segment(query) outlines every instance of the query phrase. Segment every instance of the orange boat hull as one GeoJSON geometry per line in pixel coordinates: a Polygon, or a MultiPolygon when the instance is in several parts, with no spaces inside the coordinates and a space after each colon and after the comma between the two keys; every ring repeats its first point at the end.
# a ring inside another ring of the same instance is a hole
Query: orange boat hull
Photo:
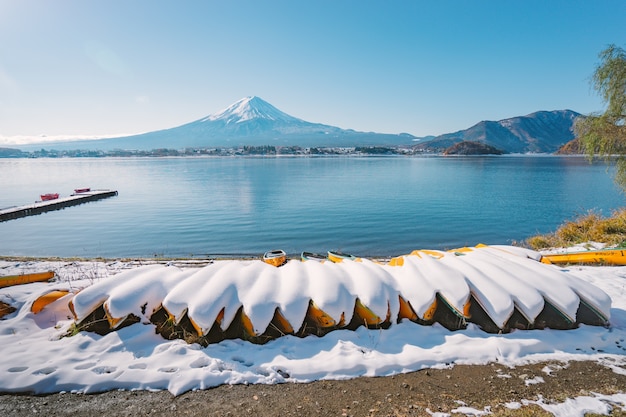
{"type": "Polygon", "coordinates": [[[54,277],[55,273],[52,271],[46,271],[48,272],[26,274],[20,275],[16,275],[6,276],[0,277],[0,288],[5,287],[16,285],[25,284],[36,282],[48,281],[50,279],[54,277]]]}

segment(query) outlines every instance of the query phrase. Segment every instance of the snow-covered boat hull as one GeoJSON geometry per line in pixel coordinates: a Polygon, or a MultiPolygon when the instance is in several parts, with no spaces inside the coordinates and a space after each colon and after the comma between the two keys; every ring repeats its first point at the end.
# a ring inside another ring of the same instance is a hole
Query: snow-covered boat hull
{"type": "Polygon", "coordinates": [[[554,266],[541,263],[537,253],[506,246],[481,246],[453,251],[416,251],[384,263],[363,259],[342,259],[341,263],[289,260],[279,268],[258,260],[220,260],[196,270],[182,270],[173,266],[152,265],[125,272],[84,289],[73,297],[72,306],[78,328],[105,333],[136,322],[153,323],[164,338],[180,338],[205,345],[227,339],[239,338],[260,344],[287,334],[304,337],[311,334],[321,336],[336,329],[385,328],[408,319],[420,325],[440,324],[451,330],[463,329],[472,322],[488,333],[508,332],[517,329],[570,329],[582,324],[605,326],[609,324],[611,301],[607,294],[585,281],[573,279],[554,266]]]}

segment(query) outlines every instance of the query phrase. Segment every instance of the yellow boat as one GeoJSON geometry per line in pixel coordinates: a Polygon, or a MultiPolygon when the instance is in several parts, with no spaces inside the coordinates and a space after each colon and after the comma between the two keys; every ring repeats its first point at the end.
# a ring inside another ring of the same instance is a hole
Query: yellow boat
{"type": "Polygon", "coordinates": [[[626,250],[622,249],[608,249],[604,250],[597,250],[576,252],[542,255],[541,262],[549,264],[588,264],[611,265],[626,265],[626,250]]]}
{"type": "Polygon", "coordinates": [[[274,250],[266,252],[263,256],[263,261],[271,265],[278,267],[286,263],[286,253],[282,250],[274,250]]]}
{"type": "Polygon", "coordinates": [[[45,272],[18,275],[4,276],[0,277],[0,288],[5,287],[16,285],[25,284],[36,282],[47,281],[54,277],[55,273],[52,271],[45,272]]]}
{"type": "Polygon", "coordinates": [[[336,321],[329,315],[318,307],[312,300],[310,300],[305,319],[313,323],[319,329],[331,329],[337,325],[336,321]]]}
{"type": "Polygon", "coordinates": [[[46,306],[70,293],[70,291],[62,290],[54,290],[43,295],[37,298],[33,303],[31,307],[31,311],[35,314],[37,314],[43,310],[46,306]]]}
{"type": "MultiPolygon", "coordinates": [[[[354,318],[359,324],[363,324],[367,327],[375,327],[380,326],[383,322],[383,320],[366,306],[357,298],[355,303],[354,314],[354,318]]],[[[387,322],[389,319],[390,313],[388,313],[386,319],[387,322]]]]}
{"type": "Polygon", "coordinates": [[[272,339],[289,334],[293,334],[294,331],[291,325],[280,311],[280,309],[276,307],[272,320],[265,331],[262,333],[255,331],[254,326],[248,315],[244,312],[242,307],[238,326],[236,321],[234,326],[240,328],[241,335],[237,336],[237,338],[241,338],[245,340],[249,340],[255,343],[264,343],[272,339]]]}
{"type": "Polygon", "coordinates": [[[329,251],[327,253],[328,255],[328,259],[333,262],[335,263],[339,263],[343,261],[344,260],[358,260],[355,256],[338,251],[329,251]]]}

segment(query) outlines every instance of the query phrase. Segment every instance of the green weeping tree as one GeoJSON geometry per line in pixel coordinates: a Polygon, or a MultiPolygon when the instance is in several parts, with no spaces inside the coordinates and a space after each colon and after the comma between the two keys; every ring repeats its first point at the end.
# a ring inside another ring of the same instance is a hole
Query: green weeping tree
{"type": "Polygon", "coordinates": [[[604,113],[598,113],[577,119],[575,125],[575,132],[580,141],[581,147],[591,160],[596,157],[604,158],[608,165],[614,164],[616,169],[615,176],[615,182],[626,192],[626,50],[611,44],[599,54],[600,62],[595,71],[591,80],[592,86],[602,97],[607,107],[604,113]]]}

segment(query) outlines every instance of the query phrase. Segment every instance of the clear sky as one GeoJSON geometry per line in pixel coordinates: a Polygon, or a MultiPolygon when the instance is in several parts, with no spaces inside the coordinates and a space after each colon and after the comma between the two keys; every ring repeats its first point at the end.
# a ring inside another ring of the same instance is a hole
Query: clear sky
{"type": "Polygon", "coordinates": [[[15,141],[17,136],[63,135],[98,136],[139,133],[173,127],[216,113],[242,97],[257,95],[292,116],[345,128],[386,133],[405,132],[420,136],[441,134],[467,128],[482,120],[498,120],[542,110],[570,109],[583,113],[603,110],[602,101],[588,83],[598,61],[598,53],[610,43],[626,48],[626,0],[526,0],[522,1],[482,0],[408,0],[386,1],[352,0],[280,1],[62,0],[0,0],[0,144],[15,141]]]}

